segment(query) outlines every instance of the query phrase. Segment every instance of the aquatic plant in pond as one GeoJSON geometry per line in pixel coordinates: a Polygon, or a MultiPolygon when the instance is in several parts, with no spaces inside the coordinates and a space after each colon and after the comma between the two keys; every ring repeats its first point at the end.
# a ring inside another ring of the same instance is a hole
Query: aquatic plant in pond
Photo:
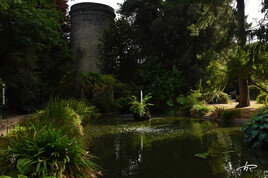
{"type": "Polygon", "coordinates": [[[136,96],[131,96],[131,102],[129,103],[130,105],[130,110],[133,114],[134,119],[137,120],[147,120],[151,119],[151,117],[148,106],[154,105],[148,102],[149,99],[153,97],[150,96],[150,94],[146,95],[143,99],[142,95],[142,91],[141,94],[140,102],[138,101],[136,96]]]}
{"type": "Polygon", "coordinates": [[[88,143],[91,147],[92,153],[98,157],[97,164],[101,166],[104,177],[118,178],[125,177],[137,177],[141,178],[160,177],[229,177],[246,177],[259,176],[263,177],[267,175],[265,171],[268,167],[268,165],[260,162],[262,157],[256,157],[255,153],[250,153],[251,150],[243,145],[243,137],[240,127],[235,127],[221,128],[219,124],[206,121],[199,119],[169,117],[163,118],[154,118],[149,122],[133,122],[131,116],[122,116],[118,117],[112,116],[85,127],[84,131],[86,140],[91,139],[90,143],[88,143]],[[246,172],[242,170],[237,171],[236,169],[244,165],[247,160],[249,164],[255,164],[259,166],[252,172],[246,172]],[[197,157],[196,154],[204,154],[204,158],[197,157]]]}
{"type": "Polygon", "coordinates": [[[252,117],[250,120],[251,121],[246,122],[242,128],[244,136],[244,142],[253,148],[261,148],[268,149],[268,108],[264,108],[266,109],[262,109],[257,115],[252,117]]]}

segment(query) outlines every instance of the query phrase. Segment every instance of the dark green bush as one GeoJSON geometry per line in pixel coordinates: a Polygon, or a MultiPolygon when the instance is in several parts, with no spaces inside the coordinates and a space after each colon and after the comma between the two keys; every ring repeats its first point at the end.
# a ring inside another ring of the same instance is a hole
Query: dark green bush
{"type": "Polygon", "coordinates": [[[244,137],[244,142],[248,145],[253,148],[262,148],[267,149],[268,147],[268,108],[264,108],[266,109],[262,109],[256,116],[251,117],[250,121],[246,122],[242,128],[241,130],[243,131],[244,137]]]}
{"type": "MultiPolygon", "coordinates": [[[[95,72],[91,72],[85,73],[86,72],[81,72],[79,78],[80,79],[78,82],[83,92],[83,95],[81,94],[86,100],[97,106],[98,110],[99,108],[101,112],[109,112],[117,110],[118,106],[114,101],[114,95],[113,91],[118,87],[120,92],[120,88],[124,87],[122,83],[122,85],[111,75],[103,75],[99,73],[95,72]]],[[[69,72],[65,74],[60,83],[61,83],[63,92],[67,94],[64,95],[69,95],[72,97],[75,92],[74,90],[76,87],[75,74],[76,76],[75,72],[69,72]]],[[[116,89],[116,94],[118,94],[118,92],[116,89]]]]}
{"type": "Polygon", "coordinates": [[[250,85],[249,87],[249,91],[250,99],[252,100],[256,100],[258,96],[259,96],[261,92],[260,89],[253,85],[250,85]]]}
{"type": "Polygon", "coordinates": [[[239,118],[241,115],[241,111],[238,109],[233,109],[229,110],[224,110],[221,115],[221,119],[224,121],[231,121],[235,119],[235,118],[239,118]]]}
{"type": "Polygon", "coordinates": [[[121,97],[117,99],[116,102],[119,106],[119,108],[123,113],[127,113],[131,111],[130,110],[129,107],[130,109],[130,104],[129,104],[131,101],[131,97],[121,97]]]}
{"type": "Polygon", "coordinates": [[[183,114],[190,115],[196,115],[196,114],[200,116],[204,115],[207,112],[209,112],[208,108],[204,106],[202,102],[201,103],[202,98],[202,95],[199,90],[193,90],[189,95],[185,96],[181,95],[177,98],[177,102],[179,106],[179,109],[185,113],[183,114]]]}
{"type": "Polygon", "coordinates": [[[268,94],[263,92],[264,93],[262,93],[256,97],[258,98],[256,99],[258,104],[266,104],[268,100],[268,94]]]}

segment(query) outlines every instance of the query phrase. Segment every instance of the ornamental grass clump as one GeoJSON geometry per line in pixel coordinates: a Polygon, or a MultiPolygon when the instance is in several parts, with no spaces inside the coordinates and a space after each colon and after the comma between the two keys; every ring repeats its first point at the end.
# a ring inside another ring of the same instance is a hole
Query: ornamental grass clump
{"type": "Polygon", "coordinates": [[[86,152],[78,138],[72,137],[65,134],[63,129],[57,129],[52,126],[52,124],[41,129],[37,129],[32,123],[32,127],[26,132],[17,134],[17,137],[11,139],[9,143],[5,149],[1,149],[1,168],[2,173],[7,174],[13,173],[25,175],[31,177],[43,177],[47,176],[64,177],[90,177],[95,170],[96,169],[96,165],[90,161],[90,155],[86,152]]]}
{"type": "Polygon", "coordinates": [[[22,129],[18,129],[11,134],[0,138],[0,174],[3,174],[17,177],[19,175],[25,175],[29,177],[45,177],[49,176],[56,177],[96,177],[94,173],[97,173],[97,166],[91,161],[93,157],[86,151],[85,146],[82,140],[82,129],[80,117],[71,109],[66,106],[65,107],[63,102],[56,99],[57,100],[50,100],[47,107],[43,110],[36,113],[29,119],[21,124],[22,129]]]}
{"type": "Polygon", "coordinates": [[[30,127],[29,121],[30,122],[32,122],[37,127],[41,129],[44,126],[49,124],[53,122],[55,128],[60,128],[64,129],[66,134],[74,136],[81,135],[83,135],[83,129],[81,125],[81,119],[79,115],[72,109],[62,101],[58,99],[50,99],[47,106],[44,110],[41,110],[32,115],[32,117],[26,122],[26,126],[30,127]]]}
{"type": "Polygon", "coordinates": [[[264,108],[256,115],[252,117],[251,117],[250,121],[246,122],[242,128],[241,130],[243,131],[244,139],[245,144],[246,144],[252,148],[257,148],[268,149],[268,108],[264,108]]]}

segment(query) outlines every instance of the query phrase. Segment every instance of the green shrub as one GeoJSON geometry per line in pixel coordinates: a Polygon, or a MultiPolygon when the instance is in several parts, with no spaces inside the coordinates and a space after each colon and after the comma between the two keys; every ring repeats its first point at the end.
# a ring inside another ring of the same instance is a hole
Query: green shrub
{"type": "Polygon", "coordinates": [[[121,97],[117,99],[116,102],[119,106],[120,110],[125,113],[131,112],[130,111],[129,107],[130,109],[130,104],[132,100],[131,101],[131,97],[121,97]]]}
{"type": "Polygon", "coordinates": [[[226,110],[222,107],[215,107],[215,109],[211,112],[210,117],[214,118],[212,119],[217,119],[221,117],[223,112],[226,110]]]}
{"type": "Polygon", "coordinates": [[[223,92],[218,92],[215,96],[214,100],[212,101],[216,104],[228,104],[230,102],[230,98],[227,96],[229,95],[223,92]]]}
{"type": "Polygon", "coordinates": [[[213,104],[227,104],[231,101],[230,100],[227,94],[221,91],[211,91],[213,92],[208,92],[204,94],[203,94],[202,98],[208,103],[213,104]]]}
{"type": "Polygon", "coordinates": [[[44,110],[41,110],[32,115],[31,119],[28,119],[26,123],[29,128],[30,124],[29,122],[30,122],[34,123],[40,130],[42,127],[51,123],[54,123],[56,129],[57,128],[61,128],[65,129],[66,133],[66,134],[76,136],[83,135],[83,130],[81,124],[81,119],[79,115],[72,109],[63,102],[65,101],[61,101],[58,99],[50,99],[47,106],[44,110]]]}
{"type": "MultiPolygon", "coordinates": [[[[111,75],[103,75],[99,73],[95,72],[91,72],[85,73],[86,72],[81,72],[79,77],[79,81],[76,81],[79,83],[80,87],[83,92],[83,97],[88,101],[89,101],[95,105],[99,108],[101,112],[108,112],[113,111],[117,109],[117,106],[114,100],[113,90],[117,87],[123,87],[122,85],[118,84],[119,82],[111,75]]],[[[76,86],[75,75],[77,74],[74,72],[69,72],[65,74],[60,83],[62,87],[63,92],[68,96],[68,93],[72,96],[74,95],[69,93],[74,93],[75,93],[74,90],[76,86]]]]}
{"type": "Polygon", "coordinates": [[[139,115],[141,117],[149,110],[147,106],[153,105],[150,103],[148,103],[148,100],[153,97],[151,97],[149,93],[148,95],[147,95],[143,98],[142,102],[140,102],[138,101],[136,96],[132,96],[130,99],[131,99],[130,106],[130,111],[135,115],[139,115]]]}
{"type": "Polygon", "coordinates": [[[12,172],[18,174],[22,174],[31,177],[42,177],[47,176],[64,177],[62,176],[71,177],[88,177],[95,171],[96,165],[90,161],[90,157],[84,149],[79,139],[74,137],[70,137],[65,134],[65,130],[58,128],[54,128],[53,124],[46,126],[41,129],[37,129],[33,123],[30,128],[23,134],[18,133],[16,137],[11,137],[9,142],[5,147],[1,146],[0,159],[0,168],[3,174],[9,174],[12,172]]]}
{"type": "Polygon", "coordinates": [[[210,111],[208,107],[207,107],[202,104],[195,104],[197,105],[193,105],[191,109],[190,108],[191,115],[196,115],[200,117],[203,116],[210,111]]]}
{"type": "Polygon", "coordinates": [[[260,89],[253,85],[250,85],[249,87],[249,91],[250,99],[255,100],[256,100],[258,96],[259,96],[261,92],[260,89]]]}
{"type": "Polygon", "coordinates": [[[268,147],[268,108],[264,108],[266,109],[262,109],[256,116],[251,117],[250,121],[246,122],[242,128],[243,133],[244,137],[244,141],[245,143],[253,148],[262,148],[267,149],[268,147]]]}
{"type": "Polygon", "coordinates": [[[95,106],[89,106],[86,101],[85,99],[79,100],[81,101],[74,99],[68,99],[70,100],[65,100],[63,101],[66,106],[71,108],[72,109],[79,115],[83,125],[88,124],[90,120],[91,119],[96,117],[96,111],[95,106]]]}
{"type": "Polygon", "coordinates": [[[92,156],[87,153],[83,144],[82,137],[82,129],[80,117],[68,106],[64,102],[57,99],[51,99],[45,109],[32,115],[32,117],[21,124],[23,126],[13,132],[6,137],[1,138],[0,151],[0,168],[3,174],[14,174],[18,175],[21,174],[33,177],[55,176],[56,177],[92,177],[96,171],[96,165],[91,160],[92,156]]]}
{"type": "Polygon", "coordinates": [[[236,118],[240,117],[241,115],[241,110],[237,109],[234,109],[230,110],[224,110],[221,116],[221,119],[224,121],[231,121],[235,119],[236,118]]]}
{"type": "Polygon", "coordinates": [[[15,129],[12,130],[7,133],[7,137],[17,136],[15,135],[19,132],[26,132],[27,131],[26,127],[22,126],[18,125],[20,126],[16,126],[15,129]]]}
{"type": "Polygon", "coordinates": [[[263,92],[264,93],[262,93],[256,97],[258,98],[256,99],[258,104],[266,104],[268,101],[268,94],[263,92]]]}
{"type": "Polygon", "coordinates": [[[179,109],[185,113],[187,115],[191,114],[192,107],[196,105],[203,105],[201,101],[202,100],[201,97],[202,95],[199,90],[193,90],[189,95],[185,96],[181,95],[177,98],[177,102],[179,106],[179,109]]]}

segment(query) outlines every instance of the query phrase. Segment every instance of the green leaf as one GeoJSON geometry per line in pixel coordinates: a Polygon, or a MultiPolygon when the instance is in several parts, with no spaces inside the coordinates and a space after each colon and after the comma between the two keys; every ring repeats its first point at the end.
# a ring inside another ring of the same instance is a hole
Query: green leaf
{"type": "Polygon", "coordinates": [[[30,172],[33,167],[32,166],[32,160],[31,160],[27,158],[22,158],[18,160],[17,164],[17,168],[21,174],[26,174],[30,172]]]}
{"type": "Polygon", "coordinates": [[[248,129],[248,126],[245,126],[241,128],[241,131],[244,131],[248,129]]]}
{"type": "Polygon", "coordinates": [[[267,123],[263,125],[259,128],[264,129],[268,129],[268,124],[267,123]]]}
{"type": "Polygon", "coordinates": [[[253,124],[252,127],[253,128],[255,129],[259,127],[259,124],[253,124]]]}
{"type": "Polygon", "coordinates": [[[252,147],[253,148],[261,148],[262,144],[262,142],[260,141],[256,141],[252,147]]]}
{"type": "Polygon", "coordinates": [[[167,105],[171,107],[175,106],[174,105],[173,101],[170,99],[167,101],[167,105]]]}
{"type": "Polygon", "coordinates": [[[41,165],[41,162],[39,162],[36,167],[36,172],[38,172],[41,165]]]}
{"type": "Polygon", "coordinates": [[[23,175],[18,175],[18,178],[29,178],[27,176],[23,175]]]}
{"type": "Polygon", "coordinates": [[[252,138],[256,136],[259,132],[259,130],[254,130],[250,132],[252,133],[251,134],[252,138]]]}
{"type": "Polygon", "coordinates": [[[267,136],[267,134],[263,132],[261,132],[258,137],[259,140],[263,141],[267,136]]]}
{"type": "Polygon", "coordinates": [[[245,144],[246,143],[250,143],[252,141],[252,137],[248,137],[244,139],[245,144]]]}
{"type": "Polygon", "coordinates": [[[209,151],[207,152],[195,154],[195,156],[205,159],[206,158],[209,156],[210,152],[209,151]]]}

